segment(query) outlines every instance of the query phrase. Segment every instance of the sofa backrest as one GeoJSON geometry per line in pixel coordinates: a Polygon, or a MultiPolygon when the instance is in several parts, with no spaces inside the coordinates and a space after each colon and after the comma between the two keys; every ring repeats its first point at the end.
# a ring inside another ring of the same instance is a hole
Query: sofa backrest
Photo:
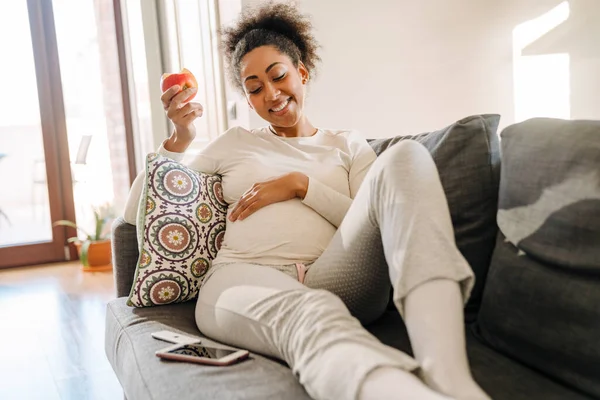
{"type": "Polygon", "coordinates": [[[600,399],[600,121],[571,121],[537,118],[507,127],[501,137],[503,159],[499,197],[498,223],[500,230],[487,281],[476,330],[492,347],[570,386],[600,399]]]}
{"type": "Polygon", "coordinates": [[[128,223],[120,216],[112,223],[112,259],[116,290],[117,297],[129,296],[133,283],[139,254],[136,231],[136,226],[128,223]]]}

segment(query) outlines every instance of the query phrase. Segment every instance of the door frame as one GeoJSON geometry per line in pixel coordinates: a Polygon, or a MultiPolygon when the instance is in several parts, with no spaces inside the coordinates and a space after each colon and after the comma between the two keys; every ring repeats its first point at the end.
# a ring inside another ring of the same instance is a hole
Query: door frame
{"type": "MultiPolygon", "coordinates": [[[[59,59],[52,4],[52,0],[27,0],[32,46],[35,66],[42,136],[45,158],[45,162],[51,221],[66,219],[75,221],[75,214],[68,144],[59,59]]],[[[4,268],[61,261],[72,259],[77,256],[74,247],[66,245],[66,237],[76,236],[76,231],[72,228],[58,226],[52,228],[52,241],[11,246],[0,247],[0,268],[4,268]]]]}

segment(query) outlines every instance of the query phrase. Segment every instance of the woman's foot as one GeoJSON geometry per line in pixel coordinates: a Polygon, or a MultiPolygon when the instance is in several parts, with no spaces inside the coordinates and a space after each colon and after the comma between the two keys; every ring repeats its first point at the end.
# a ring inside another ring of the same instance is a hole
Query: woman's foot
{"type": "Polygon", "coordinates": [[[421,366],[419,375],[426,384],[433,389],[459,400],[489,400],[490,398],[477,384],[472,377],[467,359],[463,310],[463,299],[459,283],[449,279],[439,279],[426,282],[412,290],[404,300],[404,304],[400,302],[396,304],[400,309],[404,305],[405,321],[410,338],[415,358],[421,366]]]}
{"type": "Polygon", "coordinates": [[[418,374],[425,384],[434,390],[458,400],[492,400],[481,388],[470,375],[466,376],[455,371],[444,371],[438,368],[432,366],[422,365],[418,374]]]}
{"type": "Polygon", "coordinates": [[[358,400],[385,400],[390,399],[405,400],[451,400],[450,398],[439,393],[433,390],[422,382],[417,376],[410,372],[391,367],[382,367],[376,369],[367,375],[363,383],[357,396],[358,400]]]}

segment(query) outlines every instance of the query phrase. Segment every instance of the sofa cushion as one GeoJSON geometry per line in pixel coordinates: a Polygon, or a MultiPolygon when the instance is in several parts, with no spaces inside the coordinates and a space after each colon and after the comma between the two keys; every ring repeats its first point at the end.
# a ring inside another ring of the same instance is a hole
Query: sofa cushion
{"type": "Polygon", "coordinates": [[[534,399],[553,400],[590,400],[594,398],[584,394],[575,389],[562,384],[543,374],[531,369],[517,361],[506,356],[489,347],[476,336],[471,330],[467,330],[467,352],[473,376],[480,386],[495,400],[530,400],[534,399]]]}
{"type": "Polygon", "coordinates": [[[140,201],[137,224],[138,230],[139,258],[128,304],[137,307],[161,305],[195,299],[212,261],[216,255],[224,235],[227,206],[223,199],[221,185],[221,177],[197,172],[175,161],[156,153],[150,153],[147,157],[144,183],[140,201]]]}
{"type": "MultiPolygon", "coordinates": [[[[184,400],[201,398],[205,400],[236,399],[270,399],[309,400],[308,396],[290,369],[280,362],[253,354],[249,360],[233,366],[224,368],[177,362],[163,361],[154,355],[155,351],[170,345],[152,338],[150,333],[165,330],[175,331],[190,336],[200,336],[194,321],[195,301],[149,308],[132,308],[126,305],[125,298],[112,300],[108,305],[106,325],[106,354],[120,381],[128,400],[145,399],[173,399],[184,400]]],[[[467,348],[474,378],[494,400],[528,400],[532,399],[563,400],[590,400],[590,398],[566,387],[485,346],[467,330],[467,348]]],[[[387,311],[382,318],[368,327],[370,331],[386,344],[410,353],[410,344],[406,330],[398,311],[387,311]]]]}
{"type": "Polygon", "coordinates": [[[250,360],[228,367],[216,367],[204,365],[162,360],[154,355],[155,351],[168,347],[169,343],[157,340],[150,336],[152,332],[167,330],[182,333],[188,336],[200,336],[194,320],[195,301],[166,305],[159,307],[133,308],[128,306],[124,297],[110,301],[107,307],[106,322],[105,352],[123,388],[125,395],[129,400],[146,399],[199,399],[210,400],[233,399],[275,399],[306,400],[310,399],[290,369],[285,364],[252,353],[250,360]]]}
{"type": "Polygon", "coordinates": [[[497,201],[499,179],[500,157],[497,131],[500,115],[477,115],[465,118],[437,131],[413,135],[405,135],[387,139],[374,140],[369,143],[378,155],[400,141],[410,139],[420,142],[430,151],[438,169],[442,186],[446,195],[454,229],[457,246],[474,271],[476,282],[466,309],[467,320],[473,320],[480,303],[488,267],[495,241],[497,229],[496,225],[497,201]]]}
{"type": "Polygon", "coordinates": [[[525,255],[519,255],[519,250],[505,240],[503,235],[499,234],[478,319],[478,326],[484,340],[494,348],[547,375],[580,390],[600,398],[600,343],[597,338],[600,331],[600,277],[577,273],[545,263],[540,262],[525,255]]]}
{"type": "Polygon", "coordinates": [[[500,230],[486,285],[478,322],[482,337],[493,347],[542,372],[553,378],[593,396],[600,397],[600,275],[600,122],[535,119],[506,128],[502,135],[503,162],[498,217],[500,230]]]}
{"type": "Polygon", "coordinates": [[[498,216],[498,225],[508,240],[530,256],[560,266],[600,273],[600,121],[572,121],[544,118],[536,118],[506,128],[502,134],[503,163],[498,216]]]}
{"type": "MultiPolygon", "coordinates": [[[[591,400],[592,398],[573,389],[561,384],[542,374],[533,370],[487,346],[475,331],[476,326],[472,324],[466,330],[467,353],[473,376],[480,386],[495,400],[529,400],[533,399],[556,400],[591,400]]],[[[409,337],[401,317],[396,310],[386,312],[378,321],[368,326],[368,330],[386,344],[412,355],[409,337]]]]}

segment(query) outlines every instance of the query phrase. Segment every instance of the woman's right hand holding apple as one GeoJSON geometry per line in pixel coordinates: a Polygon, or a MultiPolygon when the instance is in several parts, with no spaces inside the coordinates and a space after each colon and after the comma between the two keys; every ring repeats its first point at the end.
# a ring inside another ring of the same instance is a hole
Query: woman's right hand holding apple
{"type": "Polygon", "coordinates": [[[162,103],[168,117],[174,125],[174,131],[167,141],[164,142],[164,147],[167,151],[183,153],[186,150],[195,138],[196,132],[194,121],[203,115],[203,108],[200,103],[188,102],[184,101],[197,93],[197,88],[189,88],[180,92],[181,88],[178,84],[164,91],[161,97],[162,103]]]}

